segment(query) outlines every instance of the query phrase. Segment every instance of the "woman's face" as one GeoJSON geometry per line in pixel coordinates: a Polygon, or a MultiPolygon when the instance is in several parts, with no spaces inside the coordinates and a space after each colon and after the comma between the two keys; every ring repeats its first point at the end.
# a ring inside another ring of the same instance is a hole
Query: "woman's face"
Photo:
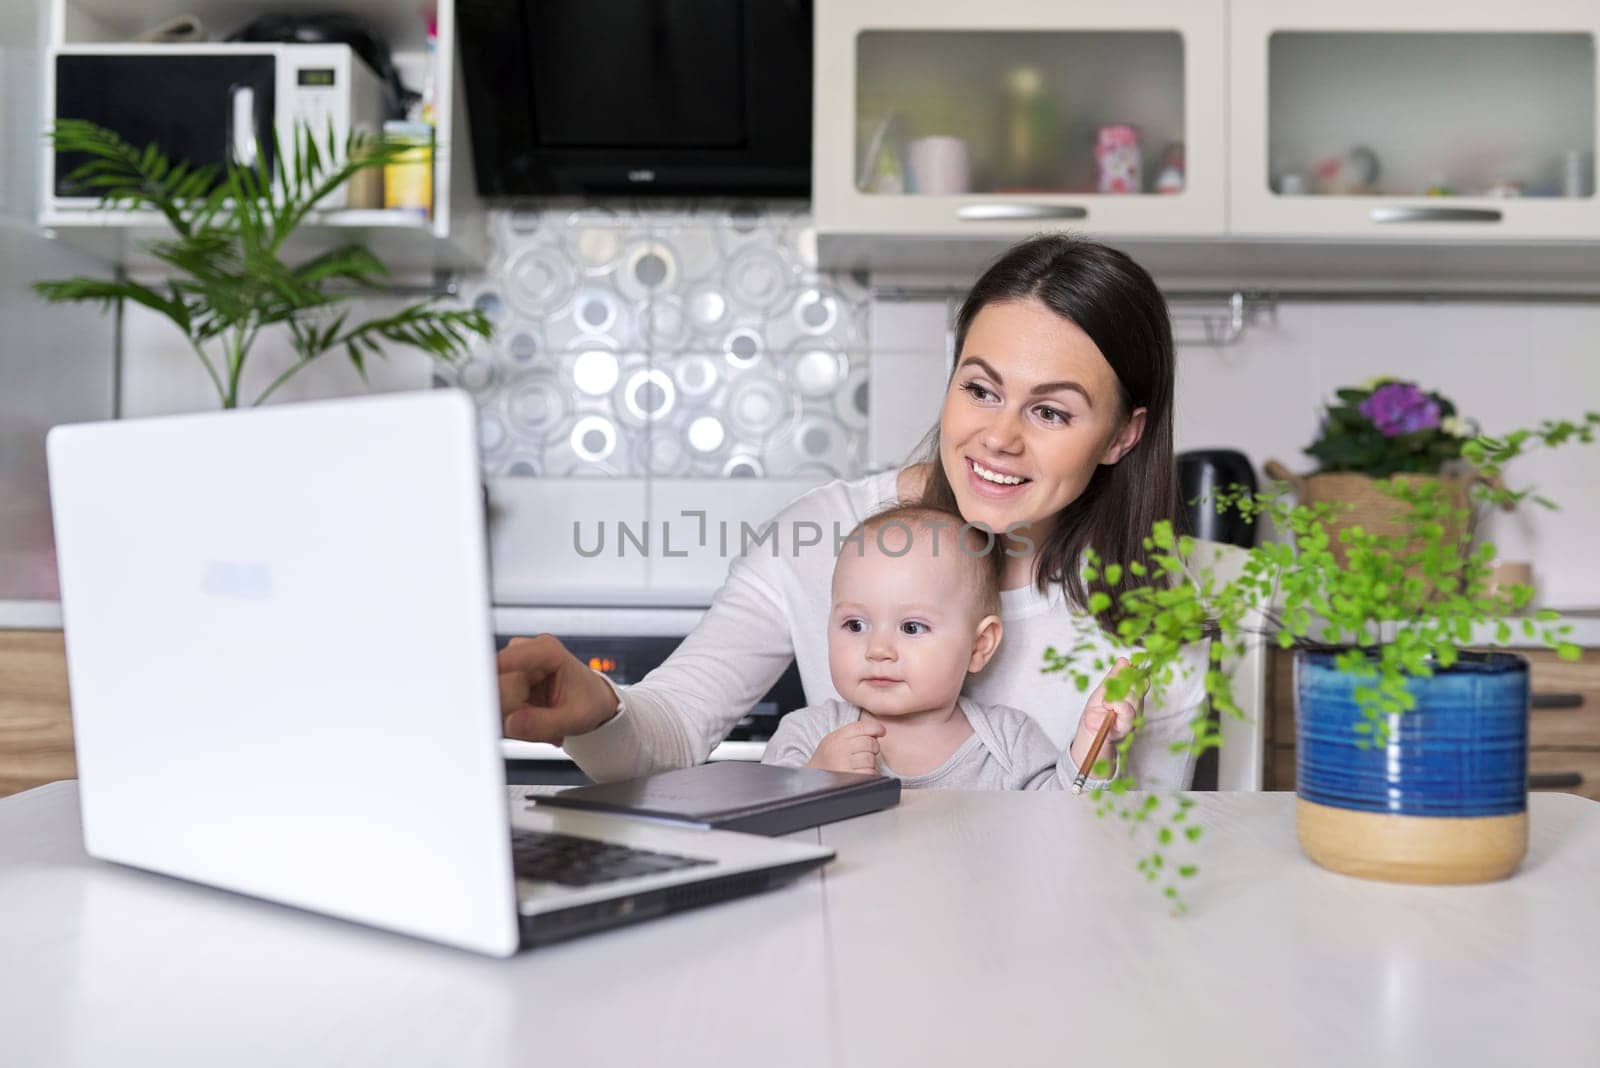
{"type": "Polygon", "coordinates": [[[1035,299],[987,304],[972,321],[947,392],[940,423],[940,458],[963,517],[998,532],[1023,528],[1038,546],[1055,514],[1081,494],[1098,466],[1117,462],[1137,442],[1143,428],[1145,409],[1123,412],[1117,376],[1088,334],[1035,299]]]}

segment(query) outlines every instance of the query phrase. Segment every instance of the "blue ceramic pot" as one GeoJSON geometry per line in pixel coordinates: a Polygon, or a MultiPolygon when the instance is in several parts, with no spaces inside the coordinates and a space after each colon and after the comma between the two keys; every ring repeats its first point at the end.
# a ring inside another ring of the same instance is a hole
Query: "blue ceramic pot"
{"type": "Polygon", "coordinates": [[[1529,681],[1527,660],[1507,653],[1463,654],[1457,664],[1430,677],[1407,680],[1416,708],[1390,718],[1385,746],[1359,745],[1372,736],[1354,730],[1363,718],[1353,694],[1361,682],[1337,668],[1335,652],[1301,650],[1295,660],[1297,735],[1297,818],[1302,846],[1314,860],[1332,869],[1366,877],[1413,882],[1478,882],[1510,875],[1525,853],[1529,681]]]}

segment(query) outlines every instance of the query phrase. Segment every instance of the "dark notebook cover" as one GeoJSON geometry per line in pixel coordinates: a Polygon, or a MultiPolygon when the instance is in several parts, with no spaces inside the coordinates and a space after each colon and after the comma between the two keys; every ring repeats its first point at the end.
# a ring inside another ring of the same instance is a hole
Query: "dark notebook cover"
{"type": "Polygon", "coordinates": [[[536,799],[538,804],[676,821],[719,829],[775,836],[883,809],[899,803],[901,782],[895,778],[865,773],[841,773],[808,768],[794,768],[738,761],[721,761],[614,783],[576,787],[536,799]]]}

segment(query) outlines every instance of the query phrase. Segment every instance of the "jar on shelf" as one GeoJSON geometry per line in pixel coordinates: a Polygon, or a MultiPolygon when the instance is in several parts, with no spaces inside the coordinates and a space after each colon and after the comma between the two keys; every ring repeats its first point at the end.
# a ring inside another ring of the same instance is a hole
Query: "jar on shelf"
{"type": "Polygon", "coordinates": [[[996,184],[997,191],[1030,191],[1054,188],[1060,185],[1059,166],[1060,145],[1058,141],[1055,103],[1046,91],[1044,76],[1038,68],[1024,65],[1011,71],[1006,80],[1006,91],[1002,121],[1002,147],[996,184]]]}
{"type": "Polygon", "coordinates": [[[1098,128],[1094,155],[1096,164],[1097,190],[1103,194],[1128,194],[1142,192],[1142,158],[1139,134],[1135,127],[1125,124],[1110,124],[1098,128]]]}
{"type": "Polygon", "coordinates": [[[1154,192],[1161,194],[1175,194],[1182,193],[1185,185],[1185,150],[1183,142],[1172,142],[1166,146],[1154,186],[1154,192]]]}

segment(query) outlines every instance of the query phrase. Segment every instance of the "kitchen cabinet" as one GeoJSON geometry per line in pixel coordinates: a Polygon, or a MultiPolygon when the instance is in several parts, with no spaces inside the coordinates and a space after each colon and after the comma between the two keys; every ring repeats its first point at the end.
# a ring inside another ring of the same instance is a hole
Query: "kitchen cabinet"
{"type": "Polygon", "coordinates": [[[76,777],[63,636],[60,630],[0,630],[0,679],[6,680],[0,690],[0,797],[49,782],[76,777]]]}
{"type": "MultiPolygon", "coordinates": [[[[364,243],[392,268],[434,269],[482,264],[485,244],[483,215],[473,186],[464,99],[455,70],[455,0],[430,0],[428,7],[436,8],[437,48],[430,56],[420,6],[410,0],[343,0],[338,10],[359,20],[390,46],[393,61],[408,88],[420,90],[432,64],[435,110],[431,218],[424,218],[402,209],[322,210],[297,232],[291,252],[308,254],[353,240],[364,243]]],[[[41,122],[48,124],[55,113],[56,56],[79,47],[130,43],[139,35],[183,14],[199,17],[208,41],[219,41],[260,13],[317,15],[329,7],[318,0],[279,0],[248,3],[226,0],[50,0],[42,75],[44,82],[41,122]]],[[[142,251],[142,242],[168,234],[156,213],[100,210],[89,201],[54,197],[51,153],[40,152],[41,193],[37,222],[58,237],[104,260],[138,269],[153,262],[142,251]]]]}
{"type": "Polygon", "coordinates": [[[1462,243],[1524,239],[1555,241],[1600,237],[1600,200],[1594,196],[1597,131],[1595,44],[1600,8],[1590,0],[1562,0],[1518,6],[1351,0],[1333,5],[1306,0],[1230,0],[1230,233],[1239,236],[1301,236],[1462,243]]]}
{"type": "Polygon", "coordinates": [[[813,189],[820,261],[835,269],[867,269],[906,284],[974,273],[1019,238],[1050,228],[1078,231],[1127,249],[1168,289],[1578,295],[1600,293],[1600,198],[1594,194],[1600,128],[1595,47],[1600,8],[1588,0],[1558,0],[1528,8],[1453,5],[1437,0],[1357,0],[1332,6],[1307,0],[1228,0],[1182,5],[1153,0],[1119,7],[968,0],[927,9],[899,0],[818,0],[813,189]],[[1100,126],[1135,126],[1144,164],[1138,195],[1097,193],[1093,140],[1100,126]],[[1032,145],[1028,116],[1055,129],[1056,168],[1047,183],[1021,184],[1008,170],[1032,145]],[[961,148],[948,142],[923,145],[939,192],[917,191],[913,142],[942,134],[965,145],[966,186],[936,183],[960,172],[961,148]],[[1183,193],[1155,194],[1166,144],[1182,142],[1183,193]],[[1033,70],[1047,88],[1034,110],[1017,105],[1018,72],[1033,70]]]}
{"type": "Polygon", "coordinates": [[[821,1],[816,8],[813,206],[820,235],[892,235],[1020,237],[1048,226],[1067,225],[1105,235],[1215,235],[1224,231],[1224,5],[1222,0],[1140,0],[1117,6],[1025,0],[969,0],[932,6],[912,0],[821,1]]]}
{"type": "MultiPolygon", "coordinates": [[[[1529,660],[1532,701],[1529,729],[1529,768],[1531,789],[1574,793],[1600,801],[1600,655],[1591,647],[1578,662],[1561,661],[1553,651],[1542,649],[1511,649],[1529,660]]],[[[1268,669],[1267,789],[1292,790],[1296,784],[1293,654],[1273,648],[1268,669]]]]}

